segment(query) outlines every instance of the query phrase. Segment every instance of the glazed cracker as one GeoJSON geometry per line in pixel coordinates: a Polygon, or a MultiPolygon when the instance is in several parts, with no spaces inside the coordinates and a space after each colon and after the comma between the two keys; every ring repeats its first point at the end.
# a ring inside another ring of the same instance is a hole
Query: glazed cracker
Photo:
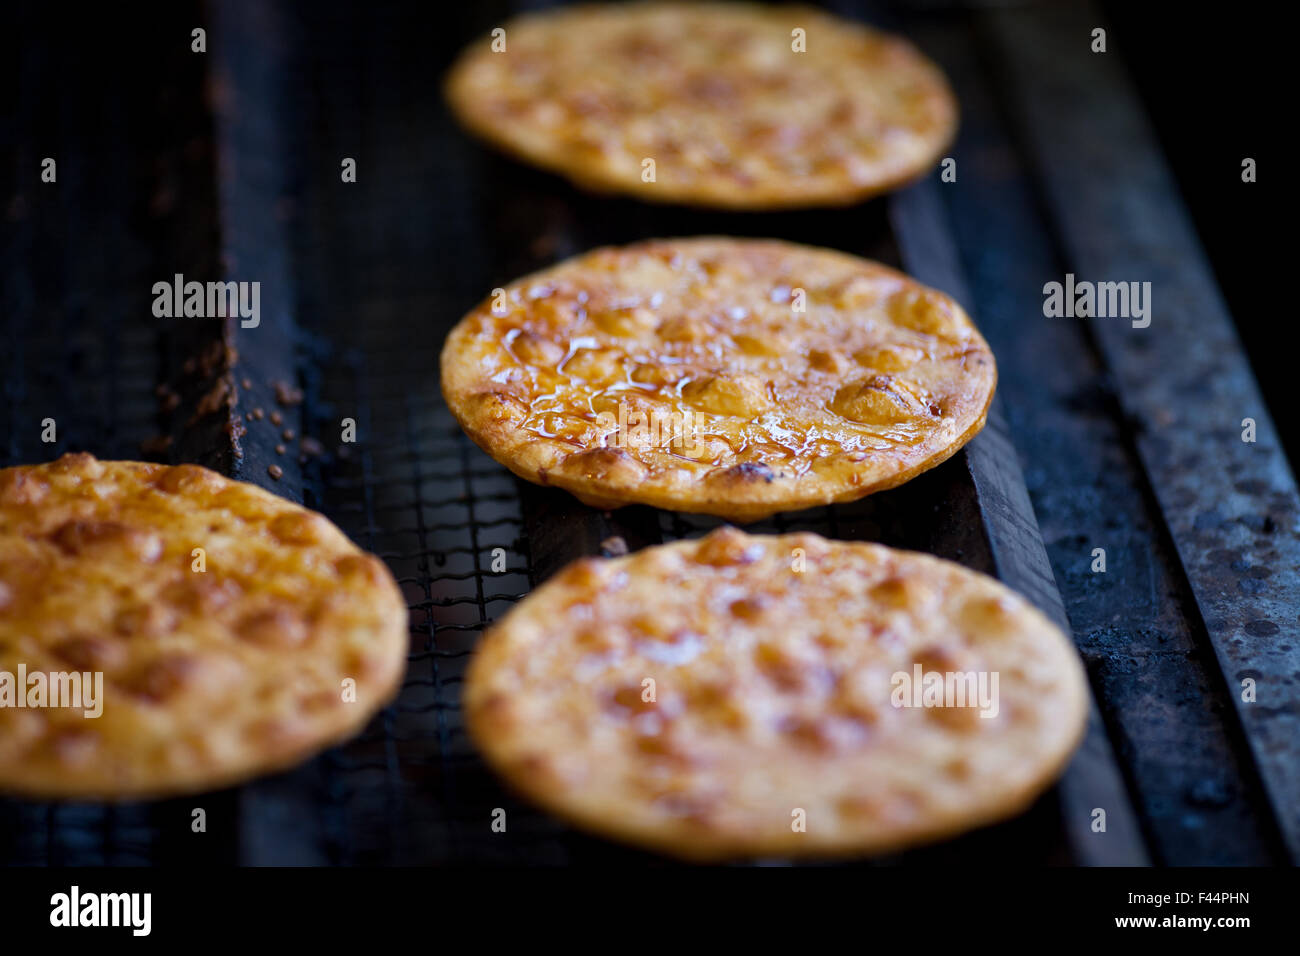
{"type": "Polygon", "coordinates": [[[643,200],[731,208],[769,208],[852,203],[909,181],[932,167],[954,135],[958,109],[942,72],[906,41],[810,8],[747,5],[646,3],[579,7],[518,17],[504,25],[505,50],[494,53],[490,36],[470,46],[449,74],[446,93],[456,115],[470,130],[508,152],[594,190],[627,193],[643,200]],[[647,160],[654,160],[654,181],[646,182],[647,160]]]}
{"type": "Polygon", "coordinates": [[[452,412],[474,441],[522,478],[567,489],[589,505],[606,508],[635,503],[750,522],[779,511],[852,500],[899,484],[950,457],[982,428],[997,378],[992,353],[959,304],[889,268],[845,254],[775,241],[703,238],[653,241],[589,253],[513,283],[481,304],[452,330],[441,356],[442,389],[452,412]]]}
{"type": "Polygon", "coordinates": [[[42,797],[126,799],[213,789],[291,765],[359,731],[396,690],[404,670],[408,639],[406,603],[380,560],[361,551],[324,517],[248,484],[232,481],[202,467],[102,461],[77,453],[51,463],[0,470],[0,672],[102,672],[102,716],[88,719],[82,709],[0,707],[0,790],[42,797]],[[344,701],[344,679],[355,679],[355,702],[344,701]],[[196,571],[194,548],[203,548],[203,571],[196,571]]]}
{"type": "Polygon", "coordinates": [[[1040,612],[995,580],[940,559],[872,544],[832,542],[813,535],[753,536],[725,527],[702,539],[653,547],[619,559],[581,559],[525,599],[484,639],[471,663],[463,699],[468,729],[491,763],[523,795],[587,830],[681,857],[704,860],[762,856],[833,856],[891,851],[1009,817],[1025,808],[1061,771],[1085,729],[1087,692],[1082,667],[1070,642],[1040,612]],[[897,707],[895,676],[921,664],[924,673],[997,673],[996,707],[897,707]]]}

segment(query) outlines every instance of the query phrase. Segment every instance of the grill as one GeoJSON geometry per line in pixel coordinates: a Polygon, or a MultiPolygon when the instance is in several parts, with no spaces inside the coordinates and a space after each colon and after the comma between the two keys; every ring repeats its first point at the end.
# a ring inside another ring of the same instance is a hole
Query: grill
{"type": "Polygon", "coordinates": [[[122,806],[0,802],[0,860],[13,864],[122,865],[180,862],[304,864],[664,862],[581,835],[513,799],[475,757],[457,706],[465,663],[483,629],[554,570],[620,536],[632,547],[702,534],[718,522],[635,507],[601,514],[558,492],[520,483],[465,439],[440,399],[435,365],[445,331],[488,290],[534,268],[600,244],[693,233],[771,236],[846,249],[902,268],[964,302],[999,356],[1000,388],[986,431],[957,457],[900,488],[853,504],[776,517],[754,531],[803,530],[927,551],[1001,577],[1075,635],[1097,699],[1086,742],[1060,783],[1017,820],[872,864],[960,863],[982,853],[1010,863],[1277,863],[1300,856],[1296,656],[1275,625],[1300,603],[1295,483],[1133,93],[1114,61],[1081,55],[1061,37],[1086,34],[1101,17],[1084,2],[1006,10],[867,9],[865,19],[903,28],[948,69],[963,106],[958,190],[931,180],[852,210],[745,215],[688,211],[587,196],[481,150],[454,127],[436,95],[442,71],[462,44],[508,17],[507,5],[352,11],[341,5],[237,2],[207,8],[177,3],[137,24],[93,24],[69,38],[30,7],[8,40],[21,95],[2,126],[10,179],[4,238],[4,465],[46,460],[66,451],[201,462],[319,509],[390,565],[410,604],[411,660],[401,697],[359,737],[292,772],[217,794],[122,806]],[[1114,279],[1154,274],[1168,299],[1187,306],[1186,331],[1135,341],[1119,326],[1041,318],[1041,283],[1071,270],[1114,279]],[[262,325],[151,318],[151,284],[173,276],[261,281],[262,325]],[[1205,436],[1159,416],[1166,401],[1201,410],[1228,394],[1257,420],[1261,441],[1243,458],[1232,420],[1205,436]],[[1129,139],[1126,188],[1105,174],[1110,159],[1070,136],[1066,119],[1088,118],[1129,139]],[[1100,240],[1114,233],[1094,210],[1109,187],[1136,205],[1120,254],[1100,240]],[[227,373],[239,396],[232,417],[195,416],[199,399],[227,373]],[[1291,705],[1251,708],[1236,689],[1247,675],[1291,705]],[[1141,216],[1186,255],[1171,266],[1136,226],[1141,216]],[[1190,384],[1188,364],[1211,362],[1221,394],[1205,395],[1190,384]],[[1186,478],[1198,459],[1232,461],[1225,478],[1186,478]],[[324,454],[303,456],[282,429],[320,441],[324,454]],[[58,156],[58,187],[38,181],[43,156],[58,156]],[[1092,548],[1106,547],[1111,573],[1089,572],[1092,548]],[[190,29],[206,27],[208,53],[190,52],[190,29]],[[339,181],[344,157],[357,160],[358,182],[339,181]],[[507,810],[508,832],[491,832],[493,809],[507,810]],[[194,808],[206,810],[207,834],[190,831],[194,808]],[[55,419],[57,441],[41,441],[43,419],[55,419]],[[1106,810],[1106,832],[1093,832],[1094,808],[1106,810]],[[355,423],[356,443],[341,441],[345,418],[355,423]]]}

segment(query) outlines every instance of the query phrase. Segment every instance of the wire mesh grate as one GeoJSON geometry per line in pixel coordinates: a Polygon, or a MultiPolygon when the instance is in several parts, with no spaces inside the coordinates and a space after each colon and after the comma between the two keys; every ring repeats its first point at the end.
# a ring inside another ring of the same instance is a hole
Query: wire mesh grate
{"type": "MultiPolygon", "coordinates": [[[[480,152],[429,101],[444,63],[509,5],[452,11],[424,6],[404,15],[325,4],[320,10],[273,5],[273,83],[241,91],[249,111],[279,99],[295,107],[263,118],[278,125],[285,153],[268,159],[286,170],[285,194],[273,204],[288,236],[294,322],[303,334],[294,363],[304,396],[300,429],[327,449],[303,464],[303,499],[391,567],[408,604],[409,668],[400,696],[354,740],[289,773],[198,798],[121,806],[49,805],[0,800],[0,861],[98,866],[192,861],[295,864],[661,862],[578,834],[511,797],[472,750],[459,706],[466,665],[478,638],[531,586],[529,521],[516,479],[467,440],[441,401],[435,372],[438,348],[449,325],[488,289],[570,251],[654,235],[776,232],[791,239],[841,246],[896,265],[898,256],[881,203],[834,227],[815,214],[744,220],[593,200],[480,152]],[[336,156],[360,156],[362,178],[341,189],[336,156]],[[209,813],[209,839],[193,839],[189,813],[200,803],[209,813]],[[493,832],[492,813],[506,810],[508,832],[493,832]],[[342,420],[355,421],[357,442],[342,441],[342,420]]],[[[89,450],[103,457],[135,457],[156,426],[154,388],[167,370],[166,348],[141,296],[161,271],[158,246],[125,241],[111,260],[102,250],[128,235],[155,182],[130,171],[157,167],[157,149],[178,150],[155,135],[118,140],[117,130],[142,126],[129,107],[142,96],[108,86],[107,103],[65,94],[40,112],[75,117],[83,157],[65,166],[67,187],[28,199],[26,214],[4,238],[6,358],[3,464],[44,460],[66,450],[89,450]],[[59,420],[59,445],[40,445],[34,425],[47,411],[59,420]],[[105,189],[108,181],[132,183],[133,189],[105,189]]],[[[807,531],[942,553],[988,571],[963,455],[901,487],[857,503],[775,518],[748,528],[757,532],[807,531]]],[[[1018,825],[973,836],[991,853],[1039,861],[1058,819],[1049,799],[1018,825]]],[[[698,536],[721,522],[660,512],[653,519],[663,540],[698,536]]],[[[927,859],[959,859],[968,842],[932,851],[927,859]]],[[[173,236],[211,238],[185,216],[173,236]]],[[[213,145],[197,136],[182,152],[200,154],[213,145]]],[[[204,115],[182,94],[180,112],[204,115]]],[[[34,111],[23,127],[43,134],[34,111]]],[[[533,541],[541,565],[546,541],[533,541]]]]}

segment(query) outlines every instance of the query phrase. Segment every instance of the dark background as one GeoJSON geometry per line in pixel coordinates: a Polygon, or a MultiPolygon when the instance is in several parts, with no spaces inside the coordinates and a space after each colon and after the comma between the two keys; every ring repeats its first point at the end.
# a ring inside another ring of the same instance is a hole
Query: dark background
{"type": "Polygon", "coordinates": [[[1296,270],[1282,194],[1280,136],[1290,104],[1282,92],[1294,86],[1294,53],[1283,49],[1292,34],[1279,20],[1280,5],[1269,3],[1243,3],[1226,6],[1115,0],[1102,5],[1113,26],[1111,36],[1136,82],[1251,359],[1295,473],[1300,459],[1300,426],[1295,417],[1295,362],[1282,343],[1296,341],[1286,284],[1296,270]],[[1248,156],[1256,159],[1258,182],[1248,185],[1240,181],[1241,160],[1248,156]]]}

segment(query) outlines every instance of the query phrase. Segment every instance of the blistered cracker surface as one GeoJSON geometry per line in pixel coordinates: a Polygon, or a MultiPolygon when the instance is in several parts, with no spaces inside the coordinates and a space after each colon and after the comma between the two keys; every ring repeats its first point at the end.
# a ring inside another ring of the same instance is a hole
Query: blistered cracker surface
{"type": "Polygon", "coordinates": [[[49,797],[129,798],[210,789],[289,765],[359,730],[395,692],[405,666],[408,611],[394,580],[379,559],[362,552],[323,516],[200,467],[103,461],[78,453],[48,464],[0,470],[0,671],[101,671],[104,675],[103,716],[86,719],[82,710],[0,708],[0,790],[49,797]],[[205,550],[206,572],[192,571],[195,547],[205,550]],[[356,702],[344,702],[344,678],[356,681],[356,702]]]}
{"type": "Polygon", "coordinates": [[[464,699],[468,729],[491,763],[521,793],[586,829],[678,856],[703,860],[760,856],[828,856],[880,852],[939,838],[1014,814],[1055,778],[1080,738],[1086,717],[1086,688],[1077,655],[1063,634],[1022,599],[994,580],[940,559],[871,544],[831,542],[814,535],[753,536],[725,527],[700,540],[653,547],[619,559],[583,559],[535,591],[486,636],[470,665],[464,699]],[[997,717],[981,717],[977,708],[899,708],[891,703],[891,676],[918,663],[928,672],[999,672],[997,717]],[[806,832],[794,832],[795,810],[803,810],[806,832]]]}
{"type": "Polygon", "coordinates": [[[648,3],[575,8],[520,17],[505,24],[505,52],[493,52],[489,36],[469,47],[447,78],[448,98],[459,119],[474,132],[513,154],[597,190],[623,192],[645,200],[736,208],[768,208],[853,202],[904,183],[933,166],[954,134],[957,117],[956,103],[941,71],[904,40],[809,8],[746,5],[648,3]],[[803,29],[807,52],[794,52],[795,29],[803,29]],[[655,182],[643,181],[646,158],[655,160],[655,182]]]}
{"type": "Polygon", "coordinates": [[[701,238],[652,241],[598,250],[510,284],[502,297],[490,296],[452,330],[441,356],[442,387],[450,408],[474,441],[524,479],[563,488],[598,508],[637,503],[749,521],[780,511],[850,500],[894,486],[948,458],[982,428],[997,378],[990,349],[957,302],[885,266],[838,252],[767,240],[701,238]],[[635,428],[634,413],[644,421],[689,422],[689,430],[635,428]]]}

